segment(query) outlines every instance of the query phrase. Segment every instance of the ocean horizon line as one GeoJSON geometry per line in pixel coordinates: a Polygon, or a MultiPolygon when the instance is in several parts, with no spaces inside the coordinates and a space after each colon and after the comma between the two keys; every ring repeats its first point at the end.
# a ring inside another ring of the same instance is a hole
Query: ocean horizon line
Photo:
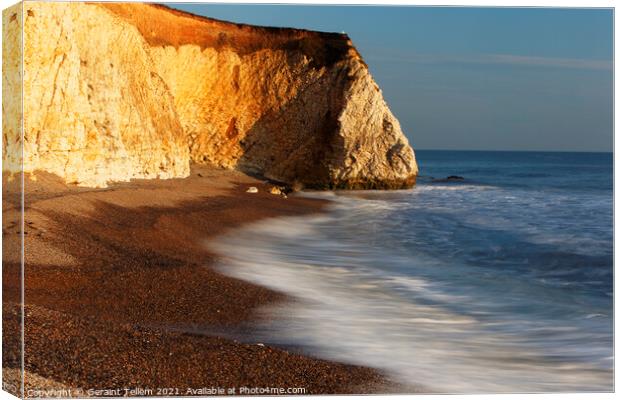
{"type": "Polygon", "coordinates": [[[517,150],[495,149],[491,150],[477,149],[443,149],[421,148],[415,148],[414,152],[423,151],[452,152],[458,151],[459,152],[486,152],[509,153],[513,153],[517,152],[522,153],[557,153],[590,154],[613,154],[613,151],[588,151],[566,150],[517,150]]]}

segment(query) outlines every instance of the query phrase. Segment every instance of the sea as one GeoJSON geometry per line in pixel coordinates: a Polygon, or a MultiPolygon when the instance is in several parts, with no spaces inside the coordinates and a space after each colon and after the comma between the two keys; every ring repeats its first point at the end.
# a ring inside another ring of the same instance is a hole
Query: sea
{"type": "Polygon", "coordinates": [[[264,319],[255,330],[256,341],[294,348],[316,357],[375,368],[411,390],[435,393],[524,393],[613,390],[613,153],[442,151],[415,151],[421,174],[411,190],[310,192],[300,195],[331,200],[326,213],[272,219],[250,225],[208,244],[226,257],[220,263],[221,272],[288,294],[292,302],[263,308],[264,319]],[[464,180],[444,181],[450,175],[462,176],[464,180]]]}

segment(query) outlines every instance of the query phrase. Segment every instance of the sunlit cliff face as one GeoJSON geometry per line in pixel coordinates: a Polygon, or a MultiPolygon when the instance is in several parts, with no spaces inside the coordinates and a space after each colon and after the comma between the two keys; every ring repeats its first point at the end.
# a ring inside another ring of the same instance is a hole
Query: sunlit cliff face
{"type": "MultiPolygon", "coordinates": [[[[111,4],[41,3],[24,4],[24,170],[45,170],[61,176],[68,182],[88,186],[104,186],[110,181],[122,181],[134,178],[164,178],[188,176],[190,161],[237,169],[284,182],[297,182],[312,188],[400,188],[414,185],[417,170],[414,154],[361,57],[346,35],[287,29],[253,27],[203,18],[152,5],[115,3],[111,4]]],[[[5,165],[15,169],[20,129],[5,130],[5,165]]],[[[5,33],[19,32],[20,19],[5,11],[3,21],[5,33]]]]}

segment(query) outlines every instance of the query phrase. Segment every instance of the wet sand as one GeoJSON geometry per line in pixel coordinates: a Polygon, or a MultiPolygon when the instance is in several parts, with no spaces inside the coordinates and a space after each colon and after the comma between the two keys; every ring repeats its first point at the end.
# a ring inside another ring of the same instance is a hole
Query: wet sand
{"type": "MultiPolygon", "coordinates": [[[[154,390],[149,395],[206,395],[211,388],[236,389],[238,395],[240,387],[303,388],[306,394],[394,392],[396,387],[379,373],[369,368],[326,361],[249,341],[258,306],[288,300],[281,294],[222,275],[211,268],[219,257],[207,250],[205,244],[210,238],[246,223],[269,217],[317,212],[326,204],[322,201],[291,196],[287,199],[267,193],[270,185],[237,172],[194,166],[190,178],[168,180],[140,180],[112,185],[105,189],[90,189],[67,186],[50,174],[36,174],[36,182],[26,178],[25,223],[24,235],[26,258],[25,285],[25,371],[48,387],[54,382],[62,388],[81,388],[84,394],[107,395],[115,392],[88,393],[88,389],[111,389],[140,388],[154,390]],[[236,332],[243,331],[243,342],[213,332],[236,332]],[[248,186],[258,186],[259,194],[245,193],[248,186]],[[157,392],[170,387],[171,393],[157,392]]],[[[19,197],[15,180],[10,182],[3,176],[3,299],[4,349],[3,368],[19,369],[19,274],[19,197]]],[[[34,379],[26,388],[37,388],[34,379]]]]}

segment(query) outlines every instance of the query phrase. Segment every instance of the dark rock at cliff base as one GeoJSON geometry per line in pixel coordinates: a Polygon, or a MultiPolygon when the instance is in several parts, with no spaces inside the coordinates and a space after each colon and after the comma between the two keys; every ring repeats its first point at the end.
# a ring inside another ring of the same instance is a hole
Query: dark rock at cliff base
{"type": "Polygon", "coordinates": [[[464,177],[455,175],[450,175],[449,177],[443,178],[438,179],[432,178],[431,182],[434,183],[441,183],[458,182],[462,182],[466,179],[464,177]]]}

